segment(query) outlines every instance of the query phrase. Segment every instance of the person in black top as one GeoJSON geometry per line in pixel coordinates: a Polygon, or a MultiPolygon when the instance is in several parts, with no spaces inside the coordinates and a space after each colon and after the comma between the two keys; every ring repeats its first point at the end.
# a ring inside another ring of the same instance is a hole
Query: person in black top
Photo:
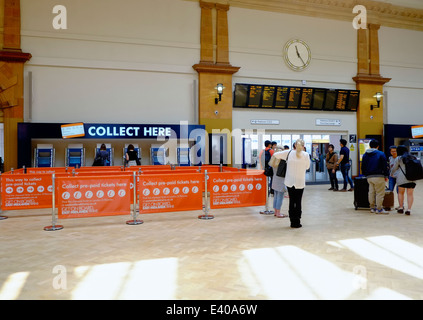
{"type": "Polygon", "coordinates": [[[344,184],[343,189],[339,190],[340,191],[347,191],[347,187],[348,183],[349,183],[351,187],[348,191],[353,191],[354,189],[354,185],[352,180],[348,173],[351,167],[350,162],[349,164],[350,156],[349,158],[350,151],[346,145],[347,145],[347,141],[344,139],[340,139],[340,147],[341,145],[340,156],[337,165],[340,165],[340,169],[343,177],[344,184]]]}
{"type": "Polygon", "coordinates": [[[97,152],[95,156],[95,160],[94,161],[93,166],[107,166],[110,161],[110,156],[105,144],[101,144],[100,148],[97,152]]]}
{"type": "Polygon", "coordinates": [[[129,144],[127,150],[125,157],[127,164],[128,168],[129,166],[133,166],[140,165],[140,160],[139,160],[137,152],[135,150],[134,146],[131,144],[129,144]]]}

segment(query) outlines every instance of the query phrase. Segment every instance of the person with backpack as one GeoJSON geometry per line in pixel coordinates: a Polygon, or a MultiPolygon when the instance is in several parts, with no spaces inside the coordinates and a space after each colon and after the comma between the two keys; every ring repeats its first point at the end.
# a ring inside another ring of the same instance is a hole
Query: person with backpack
{"type": "Polygon", "coordinates": [[[383,205],[385,194],[385,180],[388,180],[389,172],[388,165],[385,153],[379,150],[379,141],[374,139],[369,142],[370,148],[363,154],[361,167],[363,175],[366,176],[369,186],[368,198],[371,210],[372,213],[381,214],[388,214],[389,212],[384,210],[383,205]]]}
{"type": "MultiPolygon", "coordinates": [[[[414,157],[410,155],[406,146],[402,145],[397,147],[397,157],[394,165],[391,171],[391,175],[394,175],[397,171],[396,180],[398,187],[398,195],[399,207],[396,211],[401,214],[404,213],[404,209],[405,191],[407,195],[407,203],[408,207],[404,214],[410,215],[414,199],[414,189],[416,185],[415,181],[410,180],[413,173],[412,166],[408,166],[408,173],[407,170],[407,161],[416,160],[411,158],[414,157]]],[[[416,163],[418,168],[417,162],[413,163],[416,163]]],[[[421,163],[420,168],[421,170],[421,163]]],[[[419,169],[415,170],[418,171],[419,169]]],[[[418,178],[418,176],[415,177],[418,178]]]]}
{"type": "Polygon", "coordinates": [[[269,164],[269,162],[271,158],[274,153],[274,151],[272,148],[272,143],[270,140],[266,140],[264,144],[266,148],[262,150],[259,155],[259,160],[261,169],[264,170],[264,174],[268,177],[268,192],[273,195],[273,189],[271,188],[273,177],[273,169],[269,164]]]}

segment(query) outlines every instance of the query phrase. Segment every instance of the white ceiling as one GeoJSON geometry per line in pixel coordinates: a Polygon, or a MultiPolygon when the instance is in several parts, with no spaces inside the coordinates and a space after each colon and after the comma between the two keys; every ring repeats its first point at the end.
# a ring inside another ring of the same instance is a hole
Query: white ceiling
{"type": "Polygon", "coordinates": [[[406,7],[419,9],[423,9],[423,0],[376,0],[374,1],[388,3],[394,5],[406,7]]]}

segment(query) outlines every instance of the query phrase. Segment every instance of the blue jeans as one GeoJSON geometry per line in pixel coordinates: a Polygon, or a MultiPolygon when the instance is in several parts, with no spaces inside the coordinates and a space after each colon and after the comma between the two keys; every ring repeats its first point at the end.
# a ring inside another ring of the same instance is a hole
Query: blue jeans
{"type": "MultiPolygon", "coordinates": [[[[394,190],[396,183],[396,178],[390,176],[389,179],[389,189],[390,191],[394,191],[394,190]]],[[[397,193],[398,191],[398,185],[397,187],[397,193]]]]}
{"type": "Polygon", "coordinates": [[[280,210],[283,202],[284,196],[284,192],[273,190],[274,192],[273,208],[276,210],[280,210]]]}
{"type": "Polygon", "coordinates": [[[346,189],[347,189],[348,182],[350,184],[351,188],[354,188],[353,182],[351,178],[348,173],[351,167],[349,163],[345,164],[341,164],[341,166],[340,167],[343,178],[344,184],[343,188],[346,189]]]}

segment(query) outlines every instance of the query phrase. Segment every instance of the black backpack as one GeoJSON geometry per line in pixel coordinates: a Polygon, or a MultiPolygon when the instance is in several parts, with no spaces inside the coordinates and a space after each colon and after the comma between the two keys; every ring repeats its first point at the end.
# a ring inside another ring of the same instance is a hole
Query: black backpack
{"type": "Polygon", "coordinates": [[[400,167],[404,174],[407,179],[407,180],[414,181],[418,180],[423,179],[423,168],[420,160],[415,157],[416,156],[410,155],[409,154],[401,158],[405,166],[405,172],[403,171],[401,167],[400,167]]]}
{"type": "Polygon", "coordinates": [[[264,174],[267,176],[273,176],[273,169],[269,164],[269,162],[271,158],[270,149],[269,150],[265,150],[265,165],[264,174]]]}

